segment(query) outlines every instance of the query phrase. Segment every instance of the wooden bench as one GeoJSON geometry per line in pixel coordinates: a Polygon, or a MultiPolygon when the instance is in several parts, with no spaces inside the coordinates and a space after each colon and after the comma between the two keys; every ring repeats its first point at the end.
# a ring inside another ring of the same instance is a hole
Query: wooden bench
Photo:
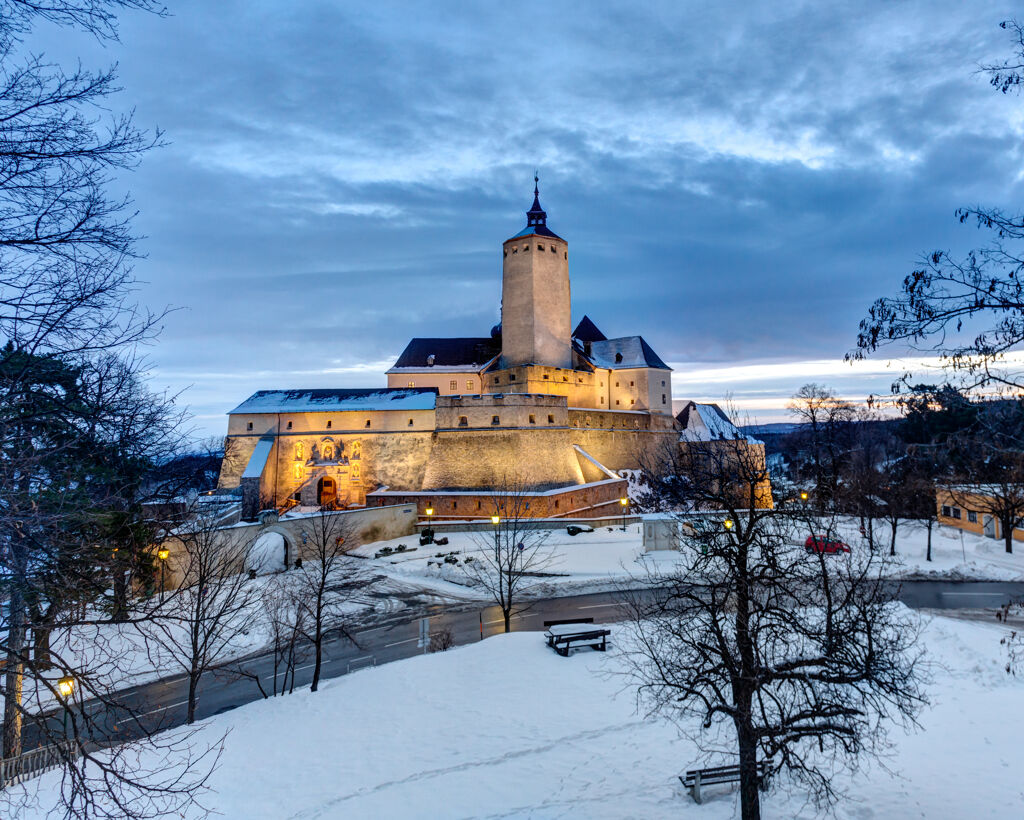
{"type": "Polygon", "coordinates": [[[570,623],[552,624],[545,634],[547,645],[564,657],[568,657],[571,647],[578,645],[584,646],[588,645],[598,651],[606,651],[608,637],[612,633],[608,627],[596,626],[589,622],[587,623],[570,623]]]}
{"type": "MultiPolygon", "coordinates": [[[[692,770],[686,771],[685,775],[679,777],[682,784],[690,793],[697,804],[702,803],[701,790],[702,786],[739,782],[740,778],[740,765],[733,765],[692,770]]],[[[768,784],[768,763],[763,761],[757,763],[757,772],[760,790],[764,791],[768,784]]]]}

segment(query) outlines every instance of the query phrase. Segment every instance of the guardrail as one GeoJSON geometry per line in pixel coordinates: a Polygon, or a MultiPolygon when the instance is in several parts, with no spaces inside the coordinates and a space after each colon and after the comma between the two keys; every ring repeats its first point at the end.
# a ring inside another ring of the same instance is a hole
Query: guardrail
{"type": "Polygon", "coordinates": [[[62,766],[66,760],[77,758],[82,752],[77,740],[70,739],[54,745],[36,748],[17,757],[0,760],[0,789],[21,783],[45,772],[62,766]]]}

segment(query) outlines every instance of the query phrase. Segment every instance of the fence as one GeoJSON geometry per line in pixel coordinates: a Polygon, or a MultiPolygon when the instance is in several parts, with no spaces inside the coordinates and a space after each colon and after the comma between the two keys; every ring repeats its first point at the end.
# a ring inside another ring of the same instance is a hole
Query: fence
{"type": "Polygon", "coordinates": [[[70,739],[57,744],[37,748],[24,753],[18,757],[0,760],[0,789],[26,781],[45,772],[62,766],[66,760],[77,758],[81,751],[77,740],[70,739]]]}

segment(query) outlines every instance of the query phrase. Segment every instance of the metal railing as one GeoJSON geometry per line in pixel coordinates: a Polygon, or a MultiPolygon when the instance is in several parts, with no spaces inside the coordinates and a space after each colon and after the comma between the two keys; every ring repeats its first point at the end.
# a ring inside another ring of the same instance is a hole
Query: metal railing
{"type": "Polygon", "coordinates": [[[17,757],[0,760],[0,789],[23,782],[63,765],[65,761],[76,758],[82,753],[78,741],[73,738],[54,745],[37,748],[24,753],[17,757]]]}

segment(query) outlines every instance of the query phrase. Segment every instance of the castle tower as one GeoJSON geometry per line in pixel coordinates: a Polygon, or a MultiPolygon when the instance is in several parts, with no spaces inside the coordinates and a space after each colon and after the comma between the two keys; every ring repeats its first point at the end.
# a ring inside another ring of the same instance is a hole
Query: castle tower
{"type": "Polygon", "coordinates": [[[539,204],[538,179],[535,175],[535,197],[531,209],[527,212],[528,224],[524,229],[504,242],[501,320],[502,342],[501,367],[535,364],[572,369],[570,298],[567,251],[567,242],[550,230],[546,224],[546,214],[539,204]]]}

